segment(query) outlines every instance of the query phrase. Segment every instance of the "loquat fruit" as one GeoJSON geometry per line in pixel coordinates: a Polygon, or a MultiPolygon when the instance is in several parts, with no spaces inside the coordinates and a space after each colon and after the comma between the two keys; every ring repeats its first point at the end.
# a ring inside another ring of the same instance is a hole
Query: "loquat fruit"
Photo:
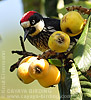
{"type": "Polygon", "coordinates": [[[29,63],[30,63],[38,58],[36,57],[38,56],[28,56],[23,59],[22,60],[19,65],[26,62],[29,63]]]}
{"type": "Polygon", "coordinates": [[[30,64],[29,69],[28,68],[30,76],[35,79],[39,79],[40,78],[45,77],[48,72],[49,68],[49,62],[48,64],[47,60],[43,59],[37,60],[39,59],[36,60],[30,64]]]}
{"type": "Polygon", "coordinates": [[[42,78],[38,79],[38,81],[40,84],[42,86],[46,88],[47,88],[54,85],[58,84],[60,82],[60,78],[61,78],[60,72],[56,66],[54,65],[49,65],[49,70],[46,76],[42,78]]]}
{"type": "Polygon", "coordinates": [[[57,31],[55,32],[50,36],[48,41],[48,45],[50,49],[56,52],[60,52],[59,53],[67,51],[67,50],[69,47],[70,43],[70,39],[69,35],[61,31],[57,31]]]}
{"type": "Polygon", "coordinates": [[[63,17],[61,21],[60,26],[63,32],[65,32],[71,37],[75,36],[81,33],[84,25],[84,21],[85,21],[81,15],[79,15],[81,14],[75,11],[69,11],[71,12],[66,13],[63,17]]]}
{"type": "Polygon", "coordinates": [[[29,63],[25,63],[27,62],[20,64],[17,70],[17,75],[20,80],[24,83],[27,84],[33,82],[34,80],[29,74],[28,70],[29,66],[29,63]]]}

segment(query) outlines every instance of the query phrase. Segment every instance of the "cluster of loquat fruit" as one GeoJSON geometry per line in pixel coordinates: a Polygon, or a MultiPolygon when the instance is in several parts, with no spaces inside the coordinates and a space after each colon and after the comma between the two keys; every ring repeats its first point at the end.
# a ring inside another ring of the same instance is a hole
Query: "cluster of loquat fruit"
{"type": "MultiPolygon", "coordinates": [[[[17,72],[17,75],[20,80],[24,83],[27,84],[33,82],[34,80],[38,80],[38,82],[39,82],[41,86],[46,87],[46,88],[57,84],[59,83],[61,79],[61,75],[59,70],[55,65],[49,64],[49,62],[45,59],[38,59],[38,57],[36,56],[29,56],[25,58],[20,62],[17,72]]],[[[61,21],[60,26],[62,30],[63,31],[57,31],[52,34],[49,38],[48,43],[49,48],[53,51],[57,52],[58,53],[66,52],[68,50],[70,43],[70,37],[72,37],[76,36],[81,33],[86,22],[85,20],[78,12],[74,11],[71,11],[69,12],[63,16],[63,17],[61,21]]]]}
{"type": "Polygon", "coordinates": [[[60,76],[61,78],[60,72],[56,66],[54,65],[49,64],[47,60],[43,59],[37,59],[37,57],[33,56],[29,56],[25,58],[21,61],[17,71],[17,75],[18,77],[23,83],[27,84],[33,82],[34,80],[38,80],[38,82],[39,82],[41,86],[46,87],[46,88],[54,85],[59,83],[60,81],[60,76]]]}
{"type": "Polygon", "coordinates": [[[57,31],[52,34],[49,38],[48,45],[50,49],[54,51],[59,53],[66,52],[68,50],[70,43],[70,37],[73,37],[79,35],[82,31],[84,27],[85,23],[86,25],[86,20],[80,15],[81,14],[75,11],[71,11],[67,13],[66,13],[61,20],[60,26],[62,31],[57,31]]]}

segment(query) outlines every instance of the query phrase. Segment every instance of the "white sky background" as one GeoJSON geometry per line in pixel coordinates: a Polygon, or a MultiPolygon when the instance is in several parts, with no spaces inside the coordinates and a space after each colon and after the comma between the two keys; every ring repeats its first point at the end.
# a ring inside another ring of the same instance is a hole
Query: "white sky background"
{"type": "Polygon", "coordinates": [[[16,27],[20,27],[20,18],[22,17],[23,13],[23,11],[22,0],[2,0],[4,1],[0,1],[0,33],[1,37],[10,33],[11,33],[12,30],[14,29],[14,30],[18,28],[16,27]]]}

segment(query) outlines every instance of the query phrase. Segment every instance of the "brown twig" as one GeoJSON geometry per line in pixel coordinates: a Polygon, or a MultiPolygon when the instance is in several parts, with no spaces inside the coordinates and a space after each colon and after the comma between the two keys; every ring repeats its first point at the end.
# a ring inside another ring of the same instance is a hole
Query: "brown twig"
{"type": "Polygon", "coordinates": [[[15,50],[17,51],[12,51],[12,54],[17,53],[15,54],[26,56],[24,57],[29,56],[37,56],[37,55],[31,52],[23,51],[19,51],[15,50]]]}
{"type": "Polygon", "coordinates": [[[44,52],[43,53],[42,55],[38,55],[38,59],[48,59],[49,57],[56,58],[60,58],[58,59],[64,58],[65,58],[65,57],[64,53],[56,53],[56,52],[51,50],[50,48],[49,50],[48,50],[44,52]]]}
{"type": "Polygon", "coordinates": [[[91,12],[91,9],[88,9],[84,7],[80,6],[70,6],[66,8],[68,12],[69,11],[72,11],[77,10],[79,12],[83,14],[88,14],[88,16],[91,12]]]}
{"type": "Polygon", "coordinates": [[[17,67],[18,69],[19,64],[24,57],[24,56],[20,58],[19,58],[17,62],[12,65],[11,64],[10,71],[13,72],[17,67]]]}
{"type": "Polygon", "coordinates": [[[20,36],[20,40],[22,49],[23,51],[27,51],[25,49],[24,43],[22,37],[23,36],[20,36]]]}
{"type": "Polygon", "coordinates": [[[50,56],[56,55],[56,52],[52,51],[50,49],[44,52],[43,53],[43,54],[38,56],[38,59],[43,59],[41,58],[46,59],[50,56]]]}
{"type": "Polygon", "coordinates": [[[36,54],[29,52],[26,51],[25,48],[23,40],[21,36],[20,35],[20,39],[22,50],[24,51],[19,51],[15,50],[17,51],[12,51],[12,54],[16,54],[15,53],[19,55],[22,55],[22,57],[18,59],[18,61],[12,65],[11,64],[10,71],[13,72],[17,67],[18,69],[19,64],[23,58],[27,57],[28,56],[36,56],[36,54]]]}

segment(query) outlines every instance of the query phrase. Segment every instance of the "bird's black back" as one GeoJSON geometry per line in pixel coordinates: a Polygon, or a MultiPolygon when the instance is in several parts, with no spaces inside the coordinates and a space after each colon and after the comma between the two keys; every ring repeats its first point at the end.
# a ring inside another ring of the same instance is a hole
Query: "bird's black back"
{"type": "Polygon", "coordinates": [[[52,18],[42,18],[44,19],[45,27],[49,27],[49,26],[53,27],[56,31],[61,31],[60,24],[60,20],[52,18]]]}

